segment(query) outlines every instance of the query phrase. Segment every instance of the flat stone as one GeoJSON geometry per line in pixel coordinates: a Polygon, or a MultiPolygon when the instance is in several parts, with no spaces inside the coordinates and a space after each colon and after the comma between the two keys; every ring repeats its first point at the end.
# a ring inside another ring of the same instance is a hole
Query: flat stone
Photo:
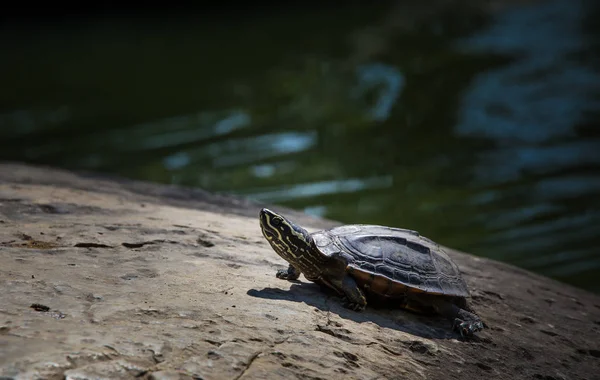
{"type": "MultiPolygon", "coordinates": [[[[448,253],[466,274],[465,278],[474,297],[469,303],[489,326],[469,341],[450,331],[451,323],[437,316],[422,316],[396,309],[368,307],[361,313],[342,308],[340,300],[302,277],[293,283],[275,278],[276,271],[287,266],[262,238],[257,216],[262,205],[202,191],[17,164],[0,164],[0,200],[0,218],[0,377],[87,379],[282,379],[299,378],[332,379],[398,378],[409,379],[524,378],[559,377],[568,370],[569,378],[596,378],[600,367],[600,297],[505,264],[448,249],[448,253]],[[573,319],[573,305],[582,317],[573,319]],[[36,236],[48,244],[33,244],[36,236]]],[[[340,224],[269,205],[311,231],[340,224]]]]}

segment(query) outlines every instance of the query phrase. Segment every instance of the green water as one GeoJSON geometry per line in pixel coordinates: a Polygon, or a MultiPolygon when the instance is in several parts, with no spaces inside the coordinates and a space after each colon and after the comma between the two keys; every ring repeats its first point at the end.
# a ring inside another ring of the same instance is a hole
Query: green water
{"type": "Polygon", "coordinates": [[[527,6],[504,6],[494,9],[432,1],[424,7],[382,2],[377,5],[314,8],[295,6],[259,9],[245,13],[225,11],[89,17],[75,22],[24,22],[3,25],[0,36],[0,158],[118,174],[134,178],[199,187],[216,192],[230,193],[286,206],[349,223],[374,223],[414,229],[444,245],[511,263],[596,292],[600,291],[600,134],[597,121],[600,114],[600,45],[599,10],[594,1],[539,1],[527,6]]]}

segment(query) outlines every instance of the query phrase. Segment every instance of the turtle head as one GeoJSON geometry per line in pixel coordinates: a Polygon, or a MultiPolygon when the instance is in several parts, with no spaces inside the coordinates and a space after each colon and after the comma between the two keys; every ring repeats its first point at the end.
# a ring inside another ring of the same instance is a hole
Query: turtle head
{"type": "Polygon", "coordinates": [[[264,236],[278,255],[290,263],[296,262],[297,258],[310,250],[310,238],[307,231],[291,222],[283,216],[265,208],[260,211],[259,217],[261,230],[264,236]]]}

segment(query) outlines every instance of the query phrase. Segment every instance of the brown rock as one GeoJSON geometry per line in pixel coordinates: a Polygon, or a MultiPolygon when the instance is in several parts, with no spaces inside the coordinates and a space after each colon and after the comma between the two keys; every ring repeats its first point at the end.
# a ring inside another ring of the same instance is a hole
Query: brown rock
{"type": "MultiPolygon", "coordinates": [[[[463,270],[473,296],[471,304],[490,327],[466,341],[450,331],[448,321],[435,316],[420,316],[400,310],[368,307],[362,314],[344,309],[337,298],[303,279],[294,283],[275,279],[275,271],[286,266],[261,237],[257,217],[261,205],[200,191],[124,180],[114,180],[16,164],[0,165],[0,349],[0,376],[53,379],[123,378],[154,379],[334,379],[396,378],[400,379],[533,378],[593,379],[600,369],[600,297],[507,265],[457,252],[449,252],[463,270]],[[31,309],[32,304],[48,306],[48,310],[31,309]]],[[[333,226],[333,222],[313,219],[295,212],[274,207],[312,230],[333,226]]]]}

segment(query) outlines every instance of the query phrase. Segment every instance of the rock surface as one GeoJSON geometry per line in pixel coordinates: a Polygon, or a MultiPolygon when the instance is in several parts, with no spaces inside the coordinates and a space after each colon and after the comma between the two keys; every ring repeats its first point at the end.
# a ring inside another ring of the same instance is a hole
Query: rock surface
{"type": "MultiPolygon", "coordinates": [[[[325,293],[302,277],[299,282],[276,280],[275,271],[286,266],[262,238],[256,217],[261,205],[199,191],[124,180],[114,180],[56,170],[7,163],[0,166],[0,378],[79,379],[376,379],[600,379],[600,297],[507,265],[448,250],[464,274],[472,294],[471,305],[490,327],[468,341],[451,332],[447,321],[439,317],[415,315],[401,310],[368,307],[362,314],[344,309],[336,296],[325,293]]],[[[273,207],[312,230],[335,225],[330,222],[273,207]]]]}

